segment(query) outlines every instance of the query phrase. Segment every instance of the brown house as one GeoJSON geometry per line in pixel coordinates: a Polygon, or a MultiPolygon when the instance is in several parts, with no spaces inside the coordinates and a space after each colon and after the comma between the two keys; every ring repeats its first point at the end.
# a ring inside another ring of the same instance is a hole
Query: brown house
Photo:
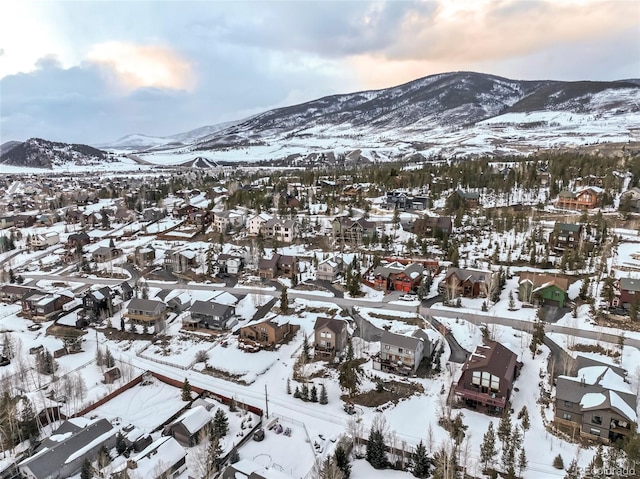
{"type": "Polygon", "coordinates": [[[346,350],[348,337],[347,322],[339,319],[318,317],[314,326],[314,357],[317,359],[332,360],[337,356],[342,356],[346,350]]]}
{"type": "Polygon", "coordinates": [[[166,316],[167,307],[162,301],[138,298],[132,298],[127,307],[127,312],[124,316],[135,323],[153,327],[156,334],[160,332],[164,329],[166,316]]]}
{"type": "Polygon", "coordinates": [[[259,276],[260,278],[269,279],[273,279],[279,276],[291,278],[298,273],[298,260],[295,256],[283,255],[276,253],[269,259],[261,259],[258,264],[259,276]]]}
{"type": "Polygon", "coordinates": [[[464,269],[453,267],[449,267],[444,279],[439,283],[438,288],[440,292],[447,300],[451,300],[457,297],[466,297],[470,298],[485,297],[491,297],[498,286],[499,272],[495,272],[487,270],[464,269]]]}
{"type": "Polygon", "coordinates": [[[501,413],[507,404],[518,372],[522,364],[517,361],[517,355],[496,341],[485,341],[485,343],[477,347],[475,352],[471,354],[463,366],[461,375],[454,389],[455,398],[473,409],[480,409],[492,413],[501,413]]]}
{"type": "Polygon", "coordinates": [[[584,241],[585,234],[583,225],[579,224],[561,223],[557,222],[554,226],[554,229],[550,236],[550,243],[555,250],[575,249],[576,250],[581,248],[584,241]]]}
{"type": "Polygon", "coordinates": [[[561,191],[558,196],[555,207],[560,208],[577,210],[592,209],[596,207],[601,203],[604,191],[602,188],[596,187],[589,187],[576,192],[568,191],[561,191]]]}
{"type": "Polygon", "coordinates": [[[35,291],[25,294],[22,300],[22,310],[23,316],[35,322],[44,322],[54,319],[55,316],[63,311],[63,305],[74,299],[72,294],[67,295],[63,294],[52,294],[35,291]]]}
{"type": "Polygon", "coordinates": [[[165,428],[162,435],[171,436],[177,440],[179,444],[185,447],[190,447],[199,443],[204,435],[200,432],[209,425],[213,418],[209,411],[204,406],[196,406],[188,410],[179,417],[172,423],[165,428]]]}
{"type": "Polygon", "coordinates": [[[240,329],[239,333],[241,340],[265,348],[272,348],[291,338],[299,329],[299,325],[293,325],[286,321],[278,321],[276,317],[271,319],[254,323],[250,323],[240,329]]]}

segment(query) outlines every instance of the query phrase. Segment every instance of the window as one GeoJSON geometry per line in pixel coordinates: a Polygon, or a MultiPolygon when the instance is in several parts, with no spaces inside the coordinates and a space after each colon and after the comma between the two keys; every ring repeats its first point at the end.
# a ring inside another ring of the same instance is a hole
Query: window
{"type": "Polygon", "coordinates": [[[389,345],[385,345],[385,350],[389,350],[390,348],[390,346],[389,345]]]}
{"type": "Polygon", "coordinates": [[[573,403],[569,401],[564,401],[564,407],[569,409],[573,408],[573,403]]]}
{"type": "Polygon", "coordinates": [[[590,428],[590,434],[594,435],[595,436],[600,436],[601,434],[601,433],[600,429],[592,428],[590,428]]]}
{"type": "Polygon", "coordinates": [[[572,415],[568,413],[563,413],[563,419],[568,420],[572,420],[572,415]]]}
{"type": "Polygon", "coordinates": [[[472,384],[476,385],[480,385],[481,379],[481,373],[477,371],[474,371],[472,374],[472,384]]]}
{"type": "Polygon", "coordinates": [[[594,424],[601,425],[602,423],[602,417],[598,415],[593,415],[592,418],[591,422],[594,424]]]}
{"type": "Polygon", "coordinates": [[[401,354],[403,353],[403,349],[402,348],[398,348],[398,353],[401,354]]]}

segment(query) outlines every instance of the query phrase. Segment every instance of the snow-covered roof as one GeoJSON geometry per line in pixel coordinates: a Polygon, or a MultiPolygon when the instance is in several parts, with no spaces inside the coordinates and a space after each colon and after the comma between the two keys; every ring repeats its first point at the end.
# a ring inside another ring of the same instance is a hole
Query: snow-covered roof
{"type": "Polygon", "coordinates": [[[630,406],[614,391],[609,392],[610,403],[612,407],[617,410],[620,414],[624,416],[631,421],[637,422],[637,415],[635,410],[630,406]]]}
{"type": "Polygon", "coordinates": [[[135,477],[149,478],[153,477],[157,477],[168,470],[184,457],[186,456],[186,452],[174,438],[170,436],[163,436],[156,440],[127,462],[125,462],[112,472],[114,473],[123,472],[128,466],[130,462],[135,463],[135,477]]]}
{"type": "Polygon", "coordinates": [[[212,421],[212,415],[202,406],[197,406],[188,410],[177,419],[174,424],[181,423],[187,429],[190,434],[194,434],[201,430],[205,426],[212,421]]]}
{"type": "Polygon", "coordinates": [[[582,398],[580,402],[581,407],[587,409],[597,407],[603,404],[606,400],[606,396],[601,393],[586,393],[582,398]]]}

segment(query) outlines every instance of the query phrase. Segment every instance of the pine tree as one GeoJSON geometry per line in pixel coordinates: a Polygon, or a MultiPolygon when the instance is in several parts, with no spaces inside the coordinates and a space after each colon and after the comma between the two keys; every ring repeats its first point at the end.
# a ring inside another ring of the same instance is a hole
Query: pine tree
{"type": "Polygon", "coordinates": [[[89,460],[90,459],[85,459],[82,465],[80,477],[82,479],[89,479],[93,478],[93,468],[89,460]]]}
{"type": "Polygon", "coordinates": [[[503,444],[503,448],[509,441],[511,436],[511,420],[510,415],[508,411],[503,413],[503,414],[499,423],[497,432],[497,436],[503,444]]]}
{"type": "Polygon", "coordinates": [[[24,399],[23,406],[20,417],[19,428],[23,437],[27,439],[31,440],[37,437],[39,433],[38,422],[32,403],[29,399],[24,399]]]}
{"type": "Polygon", "coordinates": [[[415,477],[420,478],[424,478],[428,477],[429,473],[429,466],[430,464],[427,455],[425,446],[421,440],[417,446],[413,456],[413,468],[412,472],[415,477]]]}
{"type": "Polygon", "coordinates": [[[191,386],[187,378],[186,377],[183,383],[181,398],[184,401],[190,401],[191,399],[191,386]]]}
{"type": "Polygon", "coordinates": [[[573,459],[570,464],[566,471],[565,478],[563,479],[581,479],[580,469],[577,463],[576,459],[573,459]]]}
{"type": "Polygon", "coordinates": [[[313,384],[310,390],[309,399],[312,402],[318,402],[318,397],[317,388],[315,384],[313,384]]]}
{"type": "Polygon", "coordinates": [[[222,456],[223,452],[220,442],[218,438],[211,438],[209,445],[207,449],[206,458],[206,473],[205,477],[210,477],[211,473],[217,472],[220,466],[220,460],[222,456]]]}
{"type": "Polygon", "coordinates": [[[486,471],[489,466],[493,461],[498,452],[496,448],[496,438],[493,425],[493,422],[490,422],[487,431],[483,437],[483,441],[480,447],[480,459],[483,465],[483,470],[486,471]]]}
{"type": "Polygon", "coordinates": [[[341,444],[338,444],[335,451],[334,456],[336,464],[342,473],[344,479],[349,479],[351,472],[351,465],[349,461],[349,458],[345,450],[341,444]]]}
{"type": "Polygon", "coordinates": [[[508,297],[509,301],[508,305],[508,309],[512,311],[516,309],[516,306],[515,301],[513,295],[513,293],[510,289],[508,297]]]}
{"type": "Polygon", "coordinates": [[[213,419],[213,423],[211,431],[211,437],[219,439],[223,438],[228,433],[229,427],[228,423],[228,419],[225,413],[222,409],[217,409],[213,419]]]}
{"type": "Polygon", "coordinates": [[[305,334],[304,333],[302,349],[303,347],[303,357],[305,361],[309,361],[311,358],[310,350],[310,346],[307,334],[305,334]]]}
{"type": "Polygon", "coordinates": [[[534,359],[537,352],[538,346],[542,344],[545,336],[545,327],[542,309],[539,307],[537,314],[536,320],[534,323],[530,346],[530,350],[532,354],[532,358],[534,359]]]}
{"type": "Polygon", "coordinates": [[[530,427],[530,420],[528,412],[526,405],[524,405],[518,415],[518,419],[522,420],[521,421],[522,428],[524,432],[528,431],[530,427]]]}
{"type": "Polygon", "coordinates": [[[301,392],[298,386],[296,386],[295,390],[292,397],[301,399],[302,397],[301,392]]]}
{"type": "Polygon", "coordinates": [[[104,355],[102,349],[99,347],[97,347],[96,350],[96,364],[99,366],[103,366],[104,364],[104,355]]]}
{"type": "Polygon", "coordinates": [[[368,443],[366,449],[366,460],[376,469],[381,469],[386,468],[389,464],[386,453],[386,448],[382,431],[373,427],[372,426],[368,439],[368,443]]]}
{"type": "Polygon", "coordinates": [[[301,395],[301,399],[304,401],[308,401],[309,399],[309,388],[307,384],[305,383],[303,383],[300,393],[301,395]]]}
{"type": "Polygon", "coordinates": [[[361,372],[360,364],[353,356],[353,347],[350,337],[348,341],[347,353],[345,359],[340,366],[339,375],[339,383],[342,389],[346,391],[350,397],[357,392],[361,381],[361,372]]]}
{"type": "Polygon", "coordinates": [[[105,356],[104,359],[104,363],[107,368],[111,368],[115,366],[115,360],[112,354],[108,348],[106,348],[105,356]]]}
{"type": "Polygon", "coordinates": [[[283,314],[287,314],[289,310],[289,308],[287,290],[286,285],[282,290],[281,294],[280,303],[280,309],[283,314]]]}
{"type": "Polygon", "coordinates": [[[324,382],[321,386],[320,394],[319,399],[319,403],[323,405],[329,404],[328,403],[328,397],[326,389],[324,382]]]}
{"type": "Polygon", "coordinates": [[[553,463],[553,467],[557,469],[564,469],[564,464],[562,456],[559,454],[554,458],[553,463]]]}
{"type": "Polygon", "coordinates": [[[520,453],[518,457],[518,476],[522,476],[523,471],[527,468],[528,464],[528,462],[525,451],[524,447],[520,448],[520,453]]]}
{"type": "Polygon", "coordinates": [[[116,438],[116,450],[119,455],[121,455],[127,450],[127,446],[124,437],[121,433],[117,433],[116,438]]]}

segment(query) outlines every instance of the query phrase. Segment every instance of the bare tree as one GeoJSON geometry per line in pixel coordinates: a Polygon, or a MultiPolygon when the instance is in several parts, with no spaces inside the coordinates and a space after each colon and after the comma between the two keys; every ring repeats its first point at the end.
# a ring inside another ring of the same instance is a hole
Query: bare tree
{"type": "Polygon", "coordinates": [[[364,435],[364,427],[361,421],[359,421],[355,418],[350,418],[347,424],[347,432],[353,443],[354,453],[356,455],[362,455],[361,446],[362,446],[361,441],[364,435]]]}
{"type": "Polygon", "coordinates": [[[432,423],[430,421],[427,433],[427,443],[428,451],[430,455],[433,453],[433,450],[435,442],[434,432],[432,423]]]}

